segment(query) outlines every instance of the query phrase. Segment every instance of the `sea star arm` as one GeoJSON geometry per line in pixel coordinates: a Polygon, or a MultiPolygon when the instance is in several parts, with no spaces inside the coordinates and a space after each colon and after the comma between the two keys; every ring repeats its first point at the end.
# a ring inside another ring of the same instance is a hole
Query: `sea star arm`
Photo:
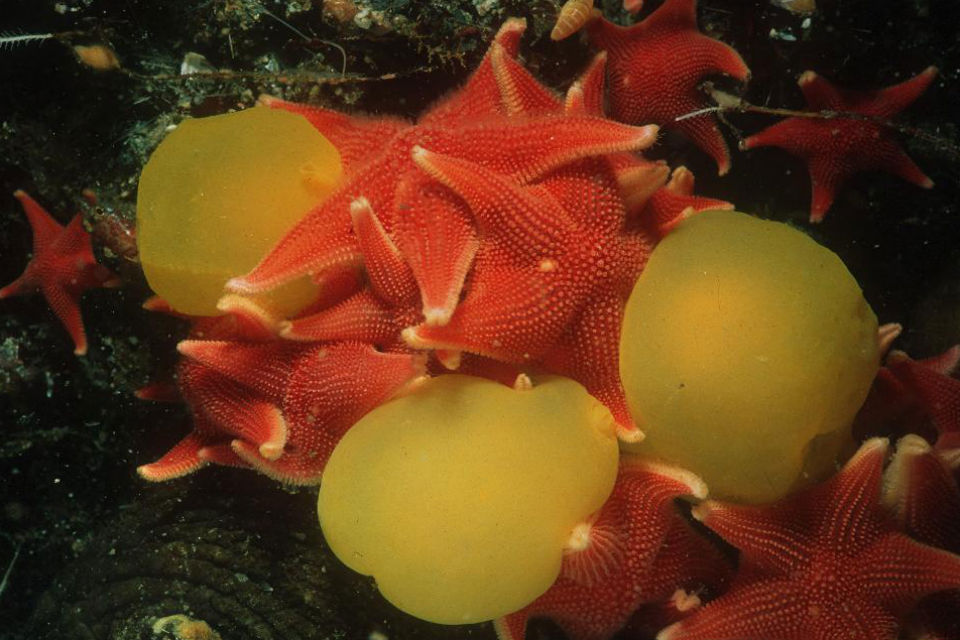
{"type": "Polygon", "coordinates": [[[224,318],[229,317],[232,323],[230,338],[239,339],[254,341],[268,341],[273,339],[278,335],[282,321],[278,315],[249,297],[232,294],[226,294],[217,301],[217,309],[225,314],[224,318]]]}
{"type": "Polygon", "coordinates": [[[562,105],[560,99],[542,84],[500,44],[494,42],[488,53],[503,109],[506,115],[531,115],[560,112],[562,105]]]}
{"type": "Polygon", "coordinates": [[[875,93],[866,112],[872,115],[888,118],[894,116],[908,107],[924,93],[938,74],[938,69],[934,66],[929,66],[914,77],[900,83],[883,89],[875,93]]]}
{"type": "MultiPolygon", "coordinates": [[[[491,52],[489,49],[483,60],[460,90],[441,100],[427,111],[420,119],[420,124],[441,124],[451,122],[461,123],[479,117],[498,112],[502,107],[500,91],[496,81],[491,59],[491,52]]],[[[494,42],[501,47],[509,57],[515,57],[519,49],[519,41],[526,28],[526,19],[510,18],[503,24],[494,38],[494,42]]]]}
{"type": "Polygon", "coordinates": [[[701,609],[695,614],[664,629],[656,636],[656,640],[800,640],[813,637],[804,623],[808,614],[805,594],[795,583],[785,578],[740,586],[701,609]]]}
{"type": "Polygon", "coordinates": [[[651,197],[662,187],[666,184],[671,172],[669,166],[663,161],[649,161],[631,154],[618,154],[607,157],[613,169],[623,200],[627,221],[643,220],[650,215],[645,213],[646,206],[651,197]]]}
{"type": "Polygon", "coordinates": [[[783,504],[758,506],[740,505],[709,500],[693,508],[694,517],[740,550],[743,558],[751,564],[778,574],[786,574],[802,566],[811,553],[813,544],[797,521],[803,514],[799,512],[800,505],[789,502],[783,504]]]}
{"type": "Polygon", "coordinates": [[[344,172],[348,176],[354,174],[358,167],[383,147],[384,142],[399,132],[411,126],[410,122],[400,118],[382,117],[357,117],[311,105],[290,102],[265,94],[258,97],[258,104],[271,108],[283,110],[298,114],[304,117],[335,146],[339,153],[344,172]]]}
{"type": "Polygon", "coordinates": [[[194,431],[157,462],[140,468],[141,475],[153,480],[163,480],[190,472],[206,462],[249,466],[281,482],[296,484],[316,484],[331,453],[342,434],[368,411],[390,398],[407,384],[424,373],[424,356],[409,354],[379,352],[368,344],[348,343],[298,348],[273,362],[285,366],[283,375],[258,361],[258,355],[269,360],[277,355],[268,351],[272,345],[186,341],[182,350],[198,361],[186,360],[181,365],[181,388],[194,413],[194,431]],[[272,377],[280,377],[279,410],[271,397],[268,402],[255,388],[270,388],[272,377]],[[207,358],[243,381],[235,381],[202,363],[207,358]],[[242,357],[224,358],[223,350],[242,352],[242,357]],[[245,362],[250,371],[241,376],[234,367],[245,362]]]}
{"type": "MultiPolygon", "coordinates": [[[[684,134],[695,144],[716,162],[718,175],[724,176],[730,171],[731,163],[729,148],[723,136],[712,115],[706,114],[686,118],[674,123],[673,127],[684,134]]],[[[691,104],[686,108],[688,113],[696,110],[702,107],[701,103],[691,104]]]]}
{"type": "Polygon", "coordinates": [[[936,67],[930,66],[916,76],[898,84],[875,91],[845,91],[837,87],[827,79],[812,71],[806,71],[800,77],[798,83],[809,107],[816,110],[852,110],[867,115],[883,118],[889,118],[904,110],[919,98],[927,89],[938,72],[936,67]]]}
{"type": "Polygon", "coordinates": [[[519,186],[507,178],[473,162],[433,152],[421,147],[414,147],[412,154],[414,162],[425,172],[461,196],[470,207],[481,233],[496,235],[500,244],[512,255],[532,258],[543,255],[543,247],[555,245],[560,231],[571,224],[568,215],[550,195],[539,189],[519,186]]]}
{"type": "Polygon", "coordinates": [[[393,306],[409,305],[417,297],[417,286],[412,271],[403,258],[399,250],[386,231],[366,198],[361,197],[351,202],[350,209],[353,229],[364,257],[365,268],[371,288],[381,299],[393,306]]]}
{"type": "Polygon", "coordinates": [[[896,452],[885,474],[884,501],[894,512],[900,525],[906,533],[922,542],[953,551],[960,551],[960,488],[952,470],[945,459],[920,436],[910,434],[898,440],[896,452]]]}
{"type": "Polygon", "coordinates": [[[601,156],[622,151],[641,151],[656,142],[658,127],[654,125],[635,126],[627,125],[596,116],[560,114],[535,118],[521,118],[483,122],[463,128],[459,133],[461,143],[455,155],[509,176],[520,183],[529,183],[563,165],[583,158],[601,156]]]}
{"type": "Polygon", "coordinates": [[[934,358],[920,361],[911,359],[904,352],[893,351],[888,358],[887,367],[897,381],[904,385],[918,400],[923,410],[933,422],[938,434],[937,447],[942,450],[960,448],[960,381],[949,375],[956,366],[956,361],[960,354],[960,348],[955,347],[934,358]]]}
{"type": "Polygon", "coordinates": [[[286,323],[281,331],[281,336],[288,339],[300,341],[359,341],[379,345],[387,345],[394,341],[402,327],[398,325],[396,315],[391,307],[385,304],[369,290],[364,290],[333,307],[286,323]]]}
{"type": "Polygon", "coordinates": [[[248,274],[230,279],[225,286],[228,290],[243,294],[251,294],[267,291],[306,274],[316,274],[330,269],[341,270],[362,265],[362,254],[353,230],[349,210],[351,203],[362,194],[353,192],[362,184],[363,195],[370,201],[372,208],[388,208],[393,196],[393,178],[389,161],[383,157],[364,165],[353,179],[343,185],[293,226],[248,274]]]}
{"type": "Polygon", "coordinates": [[[562,331],[574,317],[577,301],[568,294],[568,284],[552,272],[531,266],[492,265],[488,268],[478,269],[473,278],[470,292],[459,305],[448,323],[442,326],[417,325],[403,330],[403,339],[411,347],[419,349],[444,349],[469,352],[511,363],[519,364],[536,360],[555,344],[562,331]]]}
{"type": "Polygon", "coordinates": [[[307,347],[285,342],[250,343],[221,340],[183,340],[177,346],[178,351],[183,355],[210,368],[272,400],[282,398],[290,373],[290,359],[303,351],[307,347]]]}
{"type": "Polygon", "coordinates": [[[408,384],[424,375],[426,358],[419,354],[379,352],[369,344],[353,343],[339,343],[324,347],[307,349],[291,366],[292,371],[282,405],[284,415],[290,426],[290,436],[283,456],[275,461],[266,460],[247,448],[235,448],[238,455],[254,467],[267,475],[288,483],[311,484],[318,482],[326,463],[343,434],[365,414],[403,390],[408,384]]]}
{"type": "MultiPolygon", "coordinates": [[[[896,514],[898,523],[906,533],[921,542],[955,552],[960,551],[960,488],[947,460],[921,437],[912,434],[901,438],[897,445],[897,451],[886,472],[884,500],[896,514]]],[[[910,623],[913,637],[946,640],[954,636],[960,622],[960,590],[952,590],[924,598],[912,615],[910,623]]]]}
{"type": "MultiPolygon", "coordinates": [[[[53,311],[69,334],[75,346],[74,353],[78,355],[85,355],[88,349],[88,345],[79,304],[79,296],[67,290],[59,283],[49,283],[41,286],[41,291],[53,311]]],[[[0,291],[0,297],[3,297],[3,291],[0,291]]]]}
{"type": "Polygon", "coordinates": [[[901,148],[884,123],[859,118],[844,117],[844,113],[887,120],[913,102],[929,85],[936,73],[936,68],[930,67],[919,75],[898,85],[871,92],[841,90],[811,70],[803,73],[798,81],[810,108],[840,112],[839,116],[830,119],[793,117],[775,124],[743,141],[742,148],[747,149],[765,146],[776,146],[806,160],[812,184],[811,222],[821,221],[832,203],[838,189],[852,174],[868,170],[881,170],[896,175],[922,188],[931,188],[933,183],[901,148]]]}
{"type": "Polygon", "coordinates": [[[180,380],[186,400],[196,414],[202,414],[210,427],[223,437],[228,436],[241,439],[255,447],[261,456],[270,459],[277,459],[282,453],[287,437],[287,426],[279,407],[236,382],[200,364],[189,362],[180,367],[180,380]]]}
{"type": "Polygon", "coordinates": [[[194,430],[189,433],[160,458],[154,462],[139,466],[136,472],[145,480],[153,482],[162,482],[184,476],[194,472],[205,466],[209,462],[200,457],[198,453],[210,444],[208,440],[198,429],[198,421],[194,417],[194,430]]]}
{"type": "MultiPolygon", "coordinates": [[[[558,115],[550,117],[484,121],[459,130],[458,155],[509,176],[519,182],[528,182],[564,164],[580,158],[645,148],[656,140],[656,126],[632,127],[596,117],[558,115]]],[[[332,267],[341,267],[361,264],[362,257],[347,214],[351,202],[361,193],[352,194],[359,184],[374,211],[390,211],[395,189],[397,157],[409,156],[415,136],[406,139],[402,133],[393,141],[391,149],[385,151],[382,159],[365,165],[355,177],[302,219],[273,248],[249,274],[229,280],[226,288],[237,293],[251,294],[268,290],[308,273],[316,273],[332,267]]],[[[382,221],[389,232],[393,218],[382,221]]]]}
{"type": "Polygon", "coordinates": [[[575,528],[566,551],[561,575],[552,587],[530,605],[495,622],[499,640],[523,640],[528,619],[545,616],[555,620],[573,640],[604,640],[623,627],[639,604],[648,582],[658,580],[650,574],[656,558],[678,515],[673,500],[684,495],[706,496],[706,487],[700,479],[686,470],[625,456],[612,494],[597,514],[575,528]]]}
{"type": "Polygon", "coordinates": [[[659,236],[665,236],[684,220],[697,213],[708,210],[733,210],[733,204],[722,200],[694,195],[694,174],[684,166],[678,166],[673,171],[667,184],[655,190],[646,201],[642,217],[642,222],[659,236]]]}
{"type": "Polygon", "coordinates": [[[39,203],[23,190],[15,190],[14,195],[19,201],[31,227],[33,234],[33,250],[35,255],[40,254],[47,250],[54,241],[60,236],[64,229],[39,203]]]}
{"type": "Polygon", "coordinates": [[[811,70],[806,70],[800,76],[797,82],[809,108],[816,110],[835,110],[843,107],[845,102],[843,93],[832,83],[822,76],[811,70]]]}
{"type": "MultiPolygon", "coordinates": [[[[678,51],[677,55],[689,55],[697,60],[697,65],[701,68],[719,71],[741,81],[749,80],[750,72],[742,58],[734,49],[719,41],[700,34],[698,29],[696,10],[697,0],[666,0],[663,5],[650,15],[643,23],[643,29],[649,34],[682,33],[694,34],[688,42],[688,52],[678,51]]],[[[674,67],[684,68],[681,60],[675,59],[671,63],[674,67]]]]}
{"type": "Polygon", "coordinates": [[[903,612],[913,606],[920,597],[944,590],[960,588],[960,556],[913,540],[905,535],[895,533],[883,537],[857,558],[856,584],[874,600],[886,608],[903,612]]]}
{"type": "Polygon", "coordinates": [[[398,187],[396,233],[398,247],[411,268],[419,290],[424,320],[427,325],[443,325],[448,323],[460,299],[462,289],[479,247],[479,243],[469,210],[460,198],[447,188],[417,171],[402,179],[398,187]]]}
{"type": "Polygon", "coordinates": [[[884,516],[879,509],[883,468],[889,447],[889,441],[882,438],[874,438],[864,443],[838,474],[811,490],[807,499],[818,513],[815,517],[819,520],[819,538],[830,542],[833,548],[842,551],[858,550],[864,541],[879,536],[884,527],[884,516]]]}
{"type": "Polygon", "coordinates": [[[604,50],[596,54],[586,69],[577,80],[572,83],[566,94],[564,102],[564,111],[573,114],[581,114],[603,116],[603,107],[607,54],[604,50]]]}
{"type": "Polygon", "coordinates": [[[595,298],[587,303],[578,319],[559,340],[555,348],[545,354],[543,362],[544,369],[550,372],[568,376],[583,384],[588,391],[608,407],[617,423],[617,437],[626,442],[637,442],[643,439],[643,434],[637,427],[627,405],[619,372],[619,339],[623,313],[624,301],[620,296],[611,293],[595,298]]]}

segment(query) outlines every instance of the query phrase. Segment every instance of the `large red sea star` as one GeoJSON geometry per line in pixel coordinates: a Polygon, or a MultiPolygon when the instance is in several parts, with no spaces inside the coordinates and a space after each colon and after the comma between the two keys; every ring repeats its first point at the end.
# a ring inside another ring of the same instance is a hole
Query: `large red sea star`
{"type": "Polygon", "coordinates": [[[960,586],[960,557],[916,541],[899,532],[880,501],[883,465],[888,447],[887,440],[877,438],[866,442],[840,473],[825,483],[768,506],[742,506],[706,501],[694,509],[694,516],[742,551],[738,576],[730,591],[688,618],[660,632],[658,640],[786,640],[800,637],[893,640],[903,618],[921,596],[960,586]]]}

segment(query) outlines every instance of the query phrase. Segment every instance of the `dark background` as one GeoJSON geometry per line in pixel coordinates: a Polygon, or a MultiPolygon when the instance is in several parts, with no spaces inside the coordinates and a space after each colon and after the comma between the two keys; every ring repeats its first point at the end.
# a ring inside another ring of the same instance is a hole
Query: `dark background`
{"type": "MultiPolygon", "coordinates": [[[[132,224],[138,172],[167,127],[183,119],[250,105],[260,91],[350,109],[412,116],[466,76],[504,16],[524,15],[531,21],[523,52],[530,67],[555,88],[564,89],[589,57],[587,47],[576,38],[556,45],[547,38],[558,3],[553,0],[488,2],[493,11],[482,14],[470,0],[369,0],[357,5],[382,11],[384,27],[360,28],[323,17],[319,3],[234,0],[63,0],[0,0],[0,34],[55,33],[55,39],[0,48],[0,285],[18,277],[30,254],[31,232],[11,192],[25,188],[63,222],[80,208],[80,190],[90,187],[100,195],[100,209],[85,209],[101,245],[112,248],[102,260],[126,278],[124,289],[88,292],[82,306],[91,349],[86,358],[74,358],[69,339],[40,296],[0,300],[0,577],[20,549],[0,602],[0,637],[15,637],[26,625],[40,597],[55,577],[95,547],[98,534],[125,511],[161,491],[136,477],[134,467],[154,459],[189,428],[181,408],[136,402],[132,390],[170,370],[182,324],[139,309],[149,294],[135,261],[115,255],[124,248],[121,223],[132,224]],[[106,43],[118,54],[123,71],[97,72],[76,61],[72,45],[106,43]],[[181,78],[177,71],[186,52],[199,53],[224,74],[214,78],[181,78]],[[345,48],[347,75],[340,79],[340,52],[324,40],[345,48]]],[[[744,97],[757,105],[803,108],[796,78],[810,68],[846,87],[872,89],[902,81],[934,63],[942,72],[928,92],[899,118],[941,141],[903,136],[904,146],[937,185],[928,192],[881,173],[858,175],[842,190],[822,225],[808,225],[809,179],[802,163],[776,148],[734,153],[732,174],[718,179],[711,160],[684,142],[667,135],[652,154],[694,169],[700,194],[729,199],[741,209],[795,224],[841,255],[862,286],[881,322],[901,321],[907,329],[897,345],[919,358],[960,342],[960,158],[957,125],[960,108],[960,11],[955,0],[820,1],[809,21],[764,1],[700,0],[701,30],[736,47],[754,72],[744,97]]],[[[270,518],[288,518],[311,530],[313,492],[288,493],[250,474],[210,470],[174,484],[187,497],[218,491],[268,501],[276,511],[270,518]]],[[[775,121],[768,116],[731,114],[728,120],[746,136],[775,121]]],[[[617,3],[607,2],[606,14],[622,19],[617,3]]]]}

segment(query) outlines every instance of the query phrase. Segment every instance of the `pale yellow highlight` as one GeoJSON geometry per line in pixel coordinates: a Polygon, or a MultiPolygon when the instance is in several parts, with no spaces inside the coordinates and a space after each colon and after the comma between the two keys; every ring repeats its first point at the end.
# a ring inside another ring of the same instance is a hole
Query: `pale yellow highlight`
{"type": "Polygon", "coordinates": [[[878,366],[877,320],[853,277],[835,254],[794,228],[733,211],[704,212],[679,225],[654,251],[628,302],[621,341],[621,372],[630,409],[647,439],[628,450],[691,469],[706,481],[714,497],[752,503],[772,501],[794,489],[831,474],[852,450],[851,423],[866,395],[878,366]]]}
{"type": "MultiPolygon", "coordinates": [[[[140,258],[149,286],[179,312],[197,315],[217,315],[216,304],[229,278],[247,273],[292,226],[334,190],[341,180],[342,169],[338,150],[299,114],[256,106],[243,111],[182,122],[158,147],[141,173],[138,195],[137,228],[140,258]]],[[[257,299],[260,304],[284,316],[294,313],[315,298],[315,288],[305,277],[257,299]]]]}
{"type": "Polygon", "coordinates": [[[428,380],[416,391],[380,406],[351,428],[335,450],[325,470],[317,507],[325,536],[335,554],[355,571],[374,576],[383,595],[399,608],[422,619],[445,624],[473,623],[493,619],[522,608],[548,589],[559,574],[564,547],[576,525],[602,506],[611,491],[617,474],[618,455],[614,421],[608,410],[574,381],[552,377],[526,390],[516,390],[488,380],[459,375],[447,375],[428,380]]]}

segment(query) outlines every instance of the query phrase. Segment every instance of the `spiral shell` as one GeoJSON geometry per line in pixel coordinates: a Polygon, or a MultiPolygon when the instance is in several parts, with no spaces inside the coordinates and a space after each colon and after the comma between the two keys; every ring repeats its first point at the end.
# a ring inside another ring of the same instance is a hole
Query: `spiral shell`
{"type": "Polygon", "coordinates": [[[550,36],[552,40],[557,41],[564,39],[580,30],[590,17],[592,12],[594,3],[593,0],[567,0],[561,8],[558,14],[557,20],[550,36]]]}

